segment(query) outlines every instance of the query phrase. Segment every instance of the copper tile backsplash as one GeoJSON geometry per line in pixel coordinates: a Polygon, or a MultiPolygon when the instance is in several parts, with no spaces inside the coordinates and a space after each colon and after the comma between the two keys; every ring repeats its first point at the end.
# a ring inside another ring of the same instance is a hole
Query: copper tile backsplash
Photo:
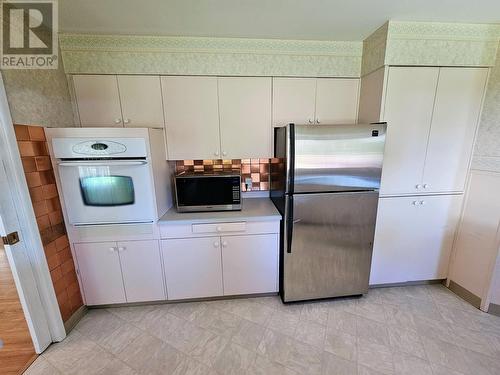
{"type": "Polygon", "coordinates": [[[269,190],[269,179],[270,163],[279,163],[279,159],[262,159],[256,158],[254,159],[234,159],[224,160],[220,159],[208,160],[180,160],[175,162],[175,172],[180,173],[184,171],[200,171],[234,170],[236,169],[241,170],[241,185],[242,191],[247,191],[245,180],[250,177],[252,181],[251,191],[265,191],[269,190]]]}

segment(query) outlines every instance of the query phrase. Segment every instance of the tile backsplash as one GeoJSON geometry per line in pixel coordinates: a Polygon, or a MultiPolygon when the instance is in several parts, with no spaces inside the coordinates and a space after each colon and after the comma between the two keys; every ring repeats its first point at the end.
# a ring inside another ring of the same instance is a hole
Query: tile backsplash
{"type": "Polygon", "coordinates": [[[224,160],[220,159],[208,160],[179,160],[175,162],[175,174],[187,171],[191,171],[208,172],[212,171],[233,170],[237,169],[241,171],[241,185],[242,191],[248,191],[245,181],[248,177],[252,180],[251,189],[253,191],[264,191],[269,190],[269,182],[270,164],[279,162],[279,159],[271,159],[267,158],[263,159],[256,158],[254,159],[234,159],[224,160]]]}
{"type": "Polygon", "coordinates": [[[58,303],[63,320],[67,321],[83,304],[69,243],[64,222],[53,170],[48,151],[43,127],[33,126],[15,125],[15,132],[24,171],[34,211],[52,280],[58,303]]]}

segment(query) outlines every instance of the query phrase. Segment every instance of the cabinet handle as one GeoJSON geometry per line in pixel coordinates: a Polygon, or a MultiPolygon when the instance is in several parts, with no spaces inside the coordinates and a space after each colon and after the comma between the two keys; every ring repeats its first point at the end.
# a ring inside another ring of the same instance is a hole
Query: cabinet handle
{"type": "Polygon", "coordinates": [[[430,186],[428,184],[424,184],[423,187],[425,189],[426,189],[430,186]]]}
{"type": "Polygon", "coordinates": [[[121,252],[127,249],[125,248],[127,247],[118,247],[118,251],[121,252]]]}
{"type": "Polygon", "coordinates": [[[220,232],[222,231],[222,227],[221,226],[217,226],[216,229],[219,233],[220,232]]]}
{"type": "Polygon", "coordinates": [[[311,119],[308,120],[309,124],[313,124],[313,120],[311,119]]]}
{"type": "Polygon", "coordinates": [[[225,241],[222,242],[222,247],[227,247],[228,243],[225,241]]]}
{"type": "Polygon", "coordinates": [[[316,119],[316,124],[320,124],[320,120],[318,119],[316,119]]]}
{"type": "Polygon", "coordinates": [[[219,241],[217,241],[213,243],[213,246],[216,248],[220,247],[219,246],[219,241]]]}
{"type": "Polygon", "coordinates": [[[118,118],[114,120],[115,125],[116,124],[120,124],[121,123],[121,119],[119,118],[118,118]]]}
{"type": "Polygon", "coordinates": [[[421,205],[425,205],[425,201],[423,200],[422,200],[418,203],[421,205]]]}
{"type": "Polygon", "coordinates": [[[414,201],[413,200],[412,205],[416,206],[418,202],[416,201],[414,201]]]}
{"type": "Polygon", "coordinates": [[[222,155],[225,156],[227,155],[227,152],[222,152],[222,155]]]}
{"type": "Polygon", "coordinates": [[[126,124],[130,123],[130,119],[126,118],[125,120],[124,118],[124,124],[126,124]]]}
{"type": "Polygon", "coordinates": [[[116,250],[116,248],[114,247],[110,247],[109,250],[111,252],[115,252],[116,250]]]}
{"type": "Polygon", "coordinates": [[[415,185],[416,190],[417,189],[419,189],[423,186],[420,184],[419,184],[415,185]]]}
{"type": "Polygon", "coordinates": [[[214,152],[214,155],[217,156],[219,155],[219,152],[215,151],[217,152],[214,152]]]}

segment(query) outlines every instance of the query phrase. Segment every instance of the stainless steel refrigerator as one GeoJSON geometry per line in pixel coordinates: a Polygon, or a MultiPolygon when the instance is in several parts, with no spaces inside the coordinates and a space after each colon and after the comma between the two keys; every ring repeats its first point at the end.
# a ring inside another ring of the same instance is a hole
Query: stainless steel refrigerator
{"type": "Polygon", "coordinates": [[[283,216],[281,232],[280,282],[280,293],[283,301],[287,302],[363,294],[367,292],[369,279],[386,130],[386,123],[360,125],[298,125],[290,124],[285,127],[275,129],[275,155],[270,172],[271,198],[283,216]]]}

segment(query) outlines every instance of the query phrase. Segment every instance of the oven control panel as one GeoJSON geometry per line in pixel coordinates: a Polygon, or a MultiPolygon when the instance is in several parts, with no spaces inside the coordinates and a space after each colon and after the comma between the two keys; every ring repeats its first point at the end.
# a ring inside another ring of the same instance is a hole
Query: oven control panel
{"type": "Polygon", "coordinates": [[[120,158],[129,157],[147,157],[148,153],[146,141],[144,138],[114,138],[110,139],[88,138],[53,138],[52,142],[54,158],[73,158],[116,157],[120,158]]]}
{"type": "Polygon", "coordinates": [[[106,140],[101,140],[97,141],[85,141],[74,145],[72,149],[74,153],[91,156],[99,155],[97,156],[108,155],[112,155],[124,153],[128,149],[125,145],[117,142],[106,140]]]}

